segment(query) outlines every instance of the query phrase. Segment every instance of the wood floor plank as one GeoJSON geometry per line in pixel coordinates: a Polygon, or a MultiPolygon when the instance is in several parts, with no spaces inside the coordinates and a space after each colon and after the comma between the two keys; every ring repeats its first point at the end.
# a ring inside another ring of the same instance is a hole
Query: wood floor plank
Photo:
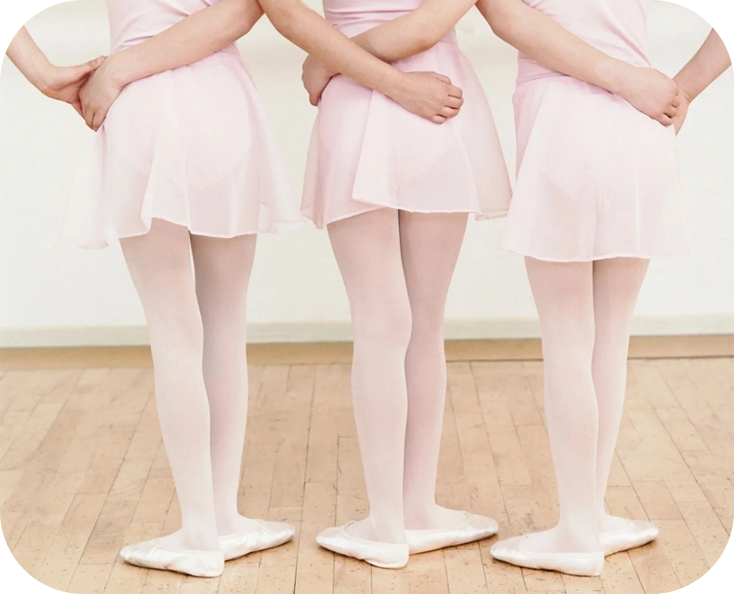
{"type": "MultiPolygon", "coordinates": [[[[298,527],[295,541],[274,551],[254,554],[230,563],[222,579],[202,580],[127,566],[117,558],[121,546],[175,531],[180,526],[180,512],[158,426],[152,373],[141,350],[127,359],[115,353],[76,353],[99,365],[69,367],[61,357],[51,369],[0,371],[0,522],[8,544],[21,565],[41,582],[63,591],[87,594],[370,594],[541,593],[660,594],[697,581],[719,558],[728,541],[734,519],[734,358],[684,359],[679,354],[688,347],[681,343],[668,359],[630,361],[629,394],[606,499],[610,513],[654,521],[662,531],[657,544],[610,557],[600,579],[586,579],[518,569],[492,560],[489,550],[494,540],[414,557],[406,570],[386,571],[321,550],[314,541],[319,530],[366,516],[368,505],[351,405],[349,358],[341,346],[312,356],[320,362],[293,365],[278,348],[249,368],[251,402],[239,505],[247,516],[290,521],[298,527]]],[[[497,360],[497,347],[466,344],[450,347],[463,358],[450,361],[437,495],[441,503],[498,518],[502,537],[548,528],[557,517],[554,472],[544,425],[542,364],[535,360],[497,360]]],[[[517,344],[515,354],[529,356],[535,346],[517,344]]],[[[310,356],[307,349],[293,349],[303,361],[310,356]]],[[[652,352],[663,344],[637,342],[652,352]]]]}

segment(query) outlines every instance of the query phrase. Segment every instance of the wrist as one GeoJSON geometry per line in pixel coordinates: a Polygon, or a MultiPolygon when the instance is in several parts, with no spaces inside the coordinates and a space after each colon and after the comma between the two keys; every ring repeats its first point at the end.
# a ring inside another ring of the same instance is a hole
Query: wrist
{"type": "Polygon", "coordinates": [[[601,81],[601,86],[612,93],[624,97],[628,94],[629,86],[634,77],[636,67],[632,65],[622,61],[610,58],[599,65],[598,71],[601,81]]]}
{"type": "Polygon", "coordinates": [[[382,88],[376,88],[377,91],[394,100],[399,95],[401,90],[405,87],[407,80],[405,73],[390,66],[390,71],[380,80],[385,84],[381,84],[382,88]]]}
{"type": "Polygon", "coordinates": [[[105,61],[102,67],[107,71],[107,75],[114,86],[121,89],[137,80],[134,70],[134,60],[130,49],[110,55],[105,61]]]}
{"type": "Polygon", "coordinates": [[[29,81],[40,91],[44,94],[47,94],[53,88],[53,84],[55,77],[56,66],[55,66],[46,60],[43,63],[34,64],[33,69],[28,72],[27,76],[29,81]]]}
{"type": "Polygon", "coordinates": [[[699,93],[698,93],[690,87],[684,77],[680,76],[674,77],[674,81],[678,84],[679,92],[683,99],[690,104],[697,97],[699,93]]]}
{"type": "Polygon", "coordinates": [[[339,74],[339,72],[326,64],[318,60],[309,57],[309,59],[313,61],[320,74],[330,79],[339,74]]]}

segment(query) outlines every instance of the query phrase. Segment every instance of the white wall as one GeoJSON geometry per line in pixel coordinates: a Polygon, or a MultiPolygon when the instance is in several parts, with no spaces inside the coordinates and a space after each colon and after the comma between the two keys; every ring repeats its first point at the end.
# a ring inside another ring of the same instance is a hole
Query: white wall
{"type": "MultiPolygon", "coordinates": [[[[92,135],[71,109],[42,98],[6,60],[0,78],[0,346],[17,345],[134,343],[144,340],[142,313],[117,247],[97,252],[64,247],[60,240],[60,227],[75,162],[92,135]]],[[[637,310],[636,332],[642,334],[734,332],[734,233],[734,171],[730,141],[734,136],[734,81],[730,72],[697,101],[679,141],[695,255],[684,261],[658,261],[653,266],[637,310]]],[[[249,308],[253,339],[327,339],[347,336],[348,306],[325,233],[306,228],[292,234],[261,237],[249,308]]],[[[501,221],[471,224],[448,304],[449,335],[458,337],[529,336],[536,335],[535,314],[520,258],[494,249],[502,229],[501,221]]],[[[271,115],[296,190],[300,190],[308,138],[315,114],[298,83],[303,53],[280,38],[264,20],[240,46],[271,115]]],[[[109,43],[104,2],[75,2],[57,6],[36,17],[29,26],[41,45],[57,63],[76,63],[107,52],[109,43]]],[[[472,16],[460,25],[461,44],[478,71],[492,104],[510,169],[514,167],[514,145],[511,100],[515,70],[515,52],[494,38],[484,22],[472,16]]],[[[658,4],[652,18],[652,52],[655,65],[671,74],[693,53],[709,30],[698,16],[676,5],[658,4]]]]}

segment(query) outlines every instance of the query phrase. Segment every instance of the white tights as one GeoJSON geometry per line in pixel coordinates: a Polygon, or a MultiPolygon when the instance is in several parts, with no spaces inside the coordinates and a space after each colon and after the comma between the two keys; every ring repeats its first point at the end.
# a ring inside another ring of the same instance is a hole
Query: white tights
{"type": "Polygon", "coordinates": [[[236,507],[247,414],[246,309],[247,290],[255,252],[256,236],[251,235],[228,239],[221,239],[190,235],[187,229],[161,220],[154,220],[151,230],[147,235],[121,240],[124,256],[144,309],[148,325],[154,365],[156,399],[161,429],[173,476],[182,514],[182,530],[161,540],[163,546],[199,550],[219,550],[218,537],[248,530],[253,522],[240,516],[236,507]]]}
{"type": "Polygon", "coordinates": [[[446,390],[446,368],[443,332],[445,302],[462,244],[468,218],[466,214],[418,214],[382,208],[329,225],[330,240],[349,296],[354,334],[354,359],[352,373],[352,389],[356,423],[370,506],[370,518],[349,528],[354,535],[385,542],[405,542],[405,530],[447,527],[458,521],[457,513],[436,506],[435,490],[446,390]]]}
{"type": "Polygon", "coordinates": [[[605,515],[604,498],[623,412],[631,317],[649,262],[641,259],[621,258],[593,262],[557,263],[526,258],[526,268],[539,314],[543,344],[545,387],[545,415],[558,486],[560,517],[558,525],[550,531],[531,535],[525,543],[526,547],[537,552],[589,552],[601,550],[598,532],[613,528],[619,520],[605,515]]]}

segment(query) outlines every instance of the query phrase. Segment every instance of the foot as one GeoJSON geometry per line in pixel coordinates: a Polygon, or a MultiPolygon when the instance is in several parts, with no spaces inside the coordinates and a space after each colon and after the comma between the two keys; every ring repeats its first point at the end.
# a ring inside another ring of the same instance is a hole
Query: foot
{"type": "Polygon", "coordinates": [[[366,526],[357,526],[365,522],[359,522],[325,530],[318,535],[316,539],[320,546],[330,551],[364,561],[374,566],[387,569],[399,569],[407,565],[409,557],[409,546],[405,543],[389,543],[353,535],[353,530],[364,533],[366,526]]]}
{"type": "Polygon", "coordinates": [[[405,535],[397,532],[391,533],[379,532],[371,517],[359,521],[351,522],[345,526],[346,531],[352,536],[360,539],[377,542],[383,542],[389,544],[406,544],[405,535]]]}
{"type": "Polygon", "coordinates": [[[121,550],[120,557],[129,564],[147,568],[171,571],[197,577],[218,577],[223,573],[224,563],[224,556],[219,547],[218,543],[212,546],[208,539],[202,539],[197,543],[192,545],[192,536],[180,531],[171,535],[145,542],[127,546],[121,550]]]}
{"type": "Polygon", "coordinates": [[[219,542],[226,561],[240,558],[252,553],[278,547],[293,539],[296,529],[291,525],[286,523],[247,519],[240,516],[233,521],[219,527],[220,533],[219,542]]]}
{"type": "Polygon", "coordinates": [[[542,554],[547,553],[573,554],[578,553],[599,553],[602,549],[599,538],[594,535],[582,536],[570,534],[559,526],[547,531],[529,534],[524,537],[523,547],[528,551],[542,554]]]}
{"type": "Polygon", "coordinates": [[[601,532],[600,536],[603,549],[607,556],[620,552],[644,546],[654,541],[659,535],[659,529],[647,521],[636,521],[605,515],[600,522],[601,532]]]}
{"type": "Polygon", "coordinates": [[[435,506],[435,510],[421,519],[414,518],[408,523],[406,532],[411,554],[417,554],[444,548],[461,545],[489,538],[497,533],[498,525],[496,521],[490,518],[469,513],[435,506]]]}
{"type": "Polygon", "coordinates": [[[555,571],[561,573],[588,577],[601,575],[604,565],[604,555],[602,551],[590,552],[586,551],[578,552],[559,552],[551,549],[541,552],[536,549],[539,545],[552,542],[553,535],[546,533],[541,533],[511,538],[497,543],[491,549],[491,554],[496,559],[520,567],[541,570],[555,571]]]}

